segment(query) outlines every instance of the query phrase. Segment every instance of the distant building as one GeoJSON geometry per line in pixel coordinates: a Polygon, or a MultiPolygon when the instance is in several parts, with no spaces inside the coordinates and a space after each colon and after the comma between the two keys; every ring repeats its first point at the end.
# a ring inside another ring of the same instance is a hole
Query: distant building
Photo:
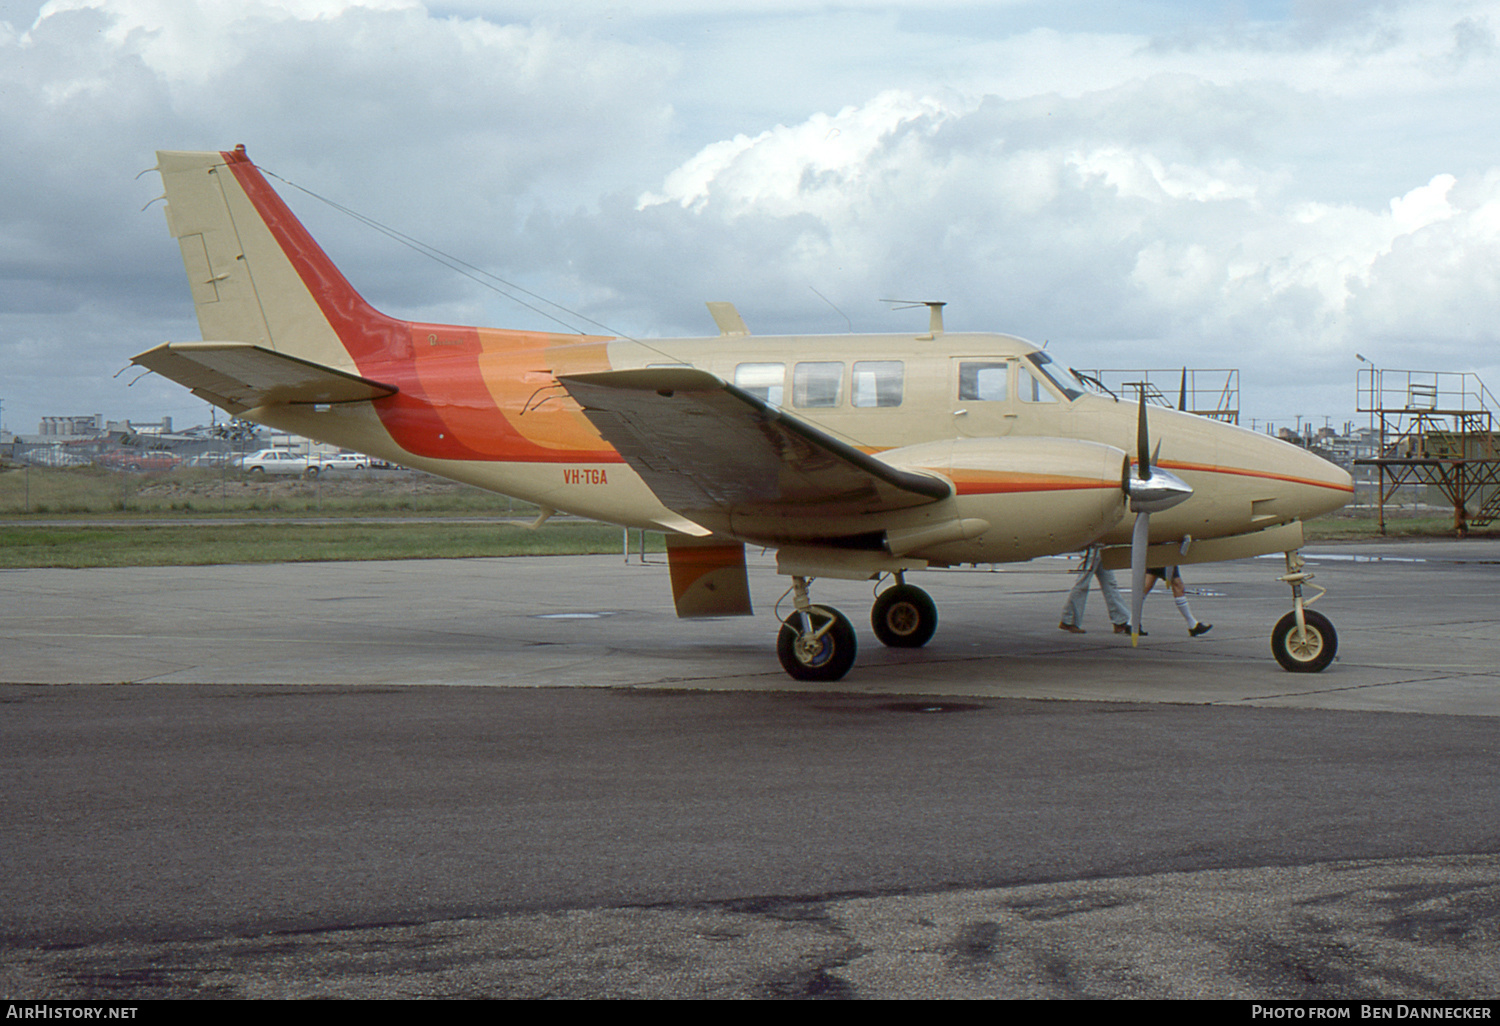
{"type": "Polygon", "coordinates": [[[102,414],[89,415],[61,416],[46,416],[42,418],[39,427],[39,434],[43,436],[94,437],[104,433],[105,429],[105,422],[102,414]]]}
{"type": "Polygon", "coordinates": [[[172,419],[168,416],[163,418],[158,422],[137,423],[133,421],[126,422],[129,429],[132,433],[144,435],[167,435],[172,434],[172,419]]]}

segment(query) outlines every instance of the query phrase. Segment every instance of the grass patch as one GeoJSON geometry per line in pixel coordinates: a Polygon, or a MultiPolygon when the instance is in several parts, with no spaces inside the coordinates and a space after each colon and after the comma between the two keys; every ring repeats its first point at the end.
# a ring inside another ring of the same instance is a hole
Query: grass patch
{"type": "MultiPolygon", "coordinates": [[[[519,524],[414,522],[405,517],[534,517],[536,507],[479,489],[412,471],[348,472],[313,481],[186,468],[155,475],[127,474],[96,467],[30,468],[0,471],[0,567],[93,567],[426,558],[453,558],[622,552],[620,527],[556,518],[534,532],[519,524]],[[381,523],[290,524],[285,517],[390,517],[381,523]],[[183,525],[151,522],[173,518],[251,517],[256,522],[183,525]],[[74,517],[120,521],[106,526],[40,524],[74,517]]],[[[1374,510],[1359,509],[1320,518],[1304,526],[1309,542],[1382,538],[1374,510]]],[[[1453,537],[1451,513],[1388,508],[1385,537],[1453,537]]],[[[1500,537],[1500,526],[1471,531],[1473,537],[1500,537]]],[[[663,551],[662,536],[647,534],[648,550],[663,551]]]]}
{"type": "Polygon", "coordinates": [[[19,517],[97,516],[124,513],[140,516],[282,515],[379,516],[425,515],[534,516],[538,510],[532,504],[415,471],[335,471],[314,479],[262,475],[216,469],[182,468],[158,474],[132,474],[92,466],[72,468],[18,467],[0,471],[0,515],[19,517]]]}
{"type": "MultiPolygon", "coordinates": [[[[1378,519],[1373,512],[1341,515],[1335,514],[1318,518],[1304,524],[1304,537],[1310,541],[1325,541],[1391,538],[1455,538],[1452,513],[1432,513],[1410,514],[1387,510],[1385,531],[1382,535],[1378,519]]],[[[1470,528],[1468,538],[1489,538],[1500,537],[1500,528],[1493,524],[1483,528],[1470,528]]]]}
{"type": "MultiPolygon", "coordinates": [[[[214,524],[183,526],[145,523],[71,527],[0,525],[0,567],[112,567],[322,561],[454,558],[605,553],[622,552],[621,528],[584,521],[551,522],[534,531],[520,524],[412,523],[395,522],[369,524],[214,524]]],[[[646,534],[647,550],[663,551],[662,535],[646,534]]],[[[632,551],[637,551],[638,540],[632,536],[632,551]]]]}

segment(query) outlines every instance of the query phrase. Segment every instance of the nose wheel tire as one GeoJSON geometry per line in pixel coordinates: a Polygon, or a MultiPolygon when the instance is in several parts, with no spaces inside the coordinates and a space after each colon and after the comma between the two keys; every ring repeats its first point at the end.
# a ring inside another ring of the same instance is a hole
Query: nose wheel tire
{"type": "Polygon", "coordinates": [[[932,638],[937,625],[937,612],[935,604],[926,592],[912,585],[900,584],[879,593],[873,605],[871,615],[872,628],[878,639],[887,647],[914,648],[923,646],[932,638]]]}
{"type": "Polygon", "coordinates": [[[841,679],[854,663],[856,654],[856,637],[852,626],[844,615],[831,607],[811,606],[807,614],[812,629],[804,634],[804,618],[802,613],[794,612],[784,620],[778,633],[777,654],[783,668],[793,679],[805,681],[835,681],[841,679]]]}
{"type": "Polygon", "coordinates": [[[1278,663],[1289,672],[1320,672],[1333,661],[1337,650],[1337,635],[1330,621],[1319,613],[1304,609],[1305,632],[1299,636],[1295,612],[1288,613],[1277,622],[1271,637],[1273,653],[1278,663]]]}

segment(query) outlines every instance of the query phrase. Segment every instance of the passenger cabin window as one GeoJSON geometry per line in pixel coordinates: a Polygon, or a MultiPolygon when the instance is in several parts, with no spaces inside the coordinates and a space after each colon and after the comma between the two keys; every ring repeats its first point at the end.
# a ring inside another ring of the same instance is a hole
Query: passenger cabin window
{"type": "Polygon", "coordinates": [[[901,405],[903,397],[904,377],[904,363],[900,361],[861,361],[854,363],[852,381],[852,405],[857,408],[878,407],[893,407],[901,405]]]}
{"type": "Polygon", "coordinates": [[[793,406],[800,408],[829,408],[839,406],[844,366],[842,362],[803,362],[795,365],[793,375],[793,406]]]}
{"type": "Polygon", "coordinates": [[[771,406],[782,406],[784,399],[785,365],[781,363],[747,363],[736,366],[734,382],[736,386],[771,406]]]}
{"type": "Polygon", "coordinates": [[[1009,362],[962,361],[959,366],[959,401],[1005,401],[1008,396],[1009,362]]]}
{"type": "Polygon", "coordinates": [[[1018,372],[1018,389],[1022,401],[1030,403],[1054,403],[1058,401],[1056,395],[1049,389],[1031,372],[1022,367],[1018,372]]]}

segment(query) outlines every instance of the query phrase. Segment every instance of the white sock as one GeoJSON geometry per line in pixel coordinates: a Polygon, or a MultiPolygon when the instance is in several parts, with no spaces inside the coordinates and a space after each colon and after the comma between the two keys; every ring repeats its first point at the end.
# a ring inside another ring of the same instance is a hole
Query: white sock
{"type": "Polygon", "coordinates": [[[1185,596],[1174,598],[1174,602],[1190,629],[1197,626],[1198,622],[1190,610],[1188,601],[1185,596]]]}

